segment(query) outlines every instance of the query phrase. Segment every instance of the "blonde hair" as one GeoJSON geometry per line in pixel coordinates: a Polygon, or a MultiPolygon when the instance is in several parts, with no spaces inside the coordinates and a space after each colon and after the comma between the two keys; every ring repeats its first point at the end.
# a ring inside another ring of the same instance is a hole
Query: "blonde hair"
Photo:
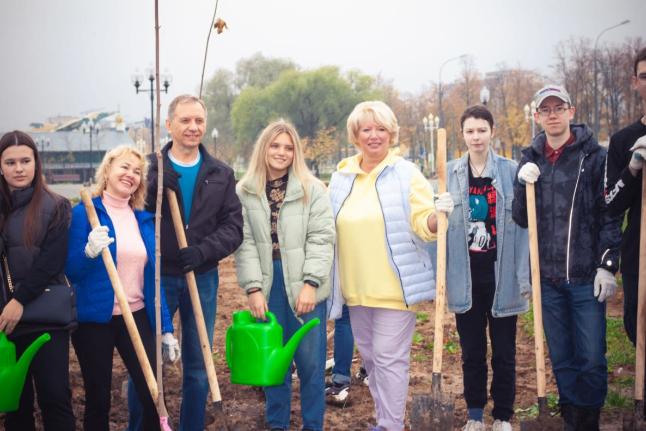
{"type": "Polygon", "coordinates": [[[303,147],[297,131],[293,125],[283,119],[280,119],[271,123],[262,131],[257,139],[252,153],[247,171],[241,179],[241,183],[250,182],[255,183],[255,187],[257,195],[262,195],[265,191],[268,175],[268,169],[267,152],[270,145],[280,134],[284,133],[289,136],[294,146],[294,158],[290,167],[291,172],[300,182],[303,188],[305,203],[308,199],[308,185],[312,182],[320,182],[311,172],[308,168],[305,162],[303,147]]]}
{"type": "Polygon", "coordinates": [[[95,196],[101,195],[106,188],[110,169],[114,160],[124,156],[130,155],[134,156],[140,161],[141,173],[141,180],[139,186],[131,196],[129,202],[130,207],[134,209],[143,209],[146,195],[146,190],[147,160],[142,153],[133,147],[125,145],[120,145],[106,153],[100,165],[97,169],[95,175],[96,186],[93,192],[95,196]]]}
{"type": "Polygon", "coordinates": [[[353,145],[358,146],[357,140],[360,126],[363,122],[370,120],[384,127],[390,135],[390,146],[397,144],[399,135],[399,127],[397,119],[390,107],[382,101],[365,101],[356,105],[347,120],[347,135],[348,139],[353,145]]]}

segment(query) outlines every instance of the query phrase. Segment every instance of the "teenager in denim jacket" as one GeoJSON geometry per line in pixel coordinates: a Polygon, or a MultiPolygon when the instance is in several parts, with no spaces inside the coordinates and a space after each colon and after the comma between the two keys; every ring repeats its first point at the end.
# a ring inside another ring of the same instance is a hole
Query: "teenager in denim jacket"
{"type": "Polygon", "coordinates": [[[468,410],[468,421],[464,429],[471,431],[484,430],[483,410],[487,402],[487,326],[492,349],[492,372],[491,394],[493,399],[494,431],[511,430],[510,420],[515,396],[515,340],[517,315],[528,310],[528,299],[530,292],[528,242],[527,231],[512,221],[513,182],[517,166],[516,162],[497,155],[490,146],[494,133],[494,118],[486,106],[468,107],[461,117],[461,128],[468,151],[463,157],[449,162],[447,169],[448,187],[455,205],[450,217],[447,235],[447,301],[449,310],[455,313],[462,352],[464,394],[468,410]]]}

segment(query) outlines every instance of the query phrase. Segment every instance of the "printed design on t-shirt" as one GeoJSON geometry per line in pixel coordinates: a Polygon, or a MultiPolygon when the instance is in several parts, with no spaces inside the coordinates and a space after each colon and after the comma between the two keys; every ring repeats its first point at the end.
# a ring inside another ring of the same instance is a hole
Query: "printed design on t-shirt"
{"type": "Polygon", "coordinates": [[[470,208],[469,213],[468,239],[469,251],[477,253],[486,253],[496,248],[496,230],[494,222],[495,216],[496,192],[495,188],[489,184],[482,186],[469,186],[469,204],[470,208]]]}

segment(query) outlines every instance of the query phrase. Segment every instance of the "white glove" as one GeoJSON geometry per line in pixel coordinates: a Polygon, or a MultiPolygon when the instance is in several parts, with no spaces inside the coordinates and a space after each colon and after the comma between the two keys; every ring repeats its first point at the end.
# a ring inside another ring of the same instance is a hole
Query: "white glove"
{"type": "Polygon", "coordinates": [[[438,195],[435,200],[435,207],[437,211],[445,212],[447,216],[450,215],[454,208],[454,203],[450,193],[449,192],[445,192],[438,195]]]}
{"type": "Polygon", "coordinates": [[[640,137],[630,149],[632,151],[632,155],[631,159],[629,163],[629,167],[632,171],[637,172],[641,170],[643,165],[646,158],[646,134],[645,136],[640,137]]]}
{"type": "Polygon", "coordinates": [[[597,268],[597,273],[594,280],[594,295],[598,300],[600,302],[604,302],[608,298],[614,295],[616,291],[617,287],[617,283],[615,277],[612,273],[605,269],[601,268],[597,268]]]}
{"type": "Polygon", "coordinates": [[[540,171],[537,165],[533,163],[529,162],[521,167],[518,173],[518,178],[522,185],[528,183],[532,184],[536,182],[540,175],[540,171]]]}
{"type": "Polygon", "coordinates": [[[103,249],[107,247],[114,242],[114,238],[109,237],[108,232],[108,226],[98,226],[91,231],[88,236],[88,241],[85,247],[85,255],[90,258],[94,259],[100,254],[103,249]]]}
{"type": "Polygon", "coordinates": [[[166,362],[174,363],[181,358],[181,352],[179,344],[177,340],[172,333],[164,333],[162,336],[162,358],[166,362]]]}

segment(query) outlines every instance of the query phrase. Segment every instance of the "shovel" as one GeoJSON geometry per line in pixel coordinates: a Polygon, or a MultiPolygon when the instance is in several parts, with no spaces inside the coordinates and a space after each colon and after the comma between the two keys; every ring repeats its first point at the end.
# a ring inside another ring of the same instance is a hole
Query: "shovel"
{"type": "MultiPolygon", "coordinates": [[[[445,312],[446,266],[446,239],[447,223],[446,214],[437,211],[437,254],[436,277],[435,319],[431,394],[416,395],[413,399],[411,413],[411,429],[417,430],[444,431],[453,429],[454,402],[451,396],[441,392],[441,377],[443,342],[443,323],[445,312]]],[[[446,193],[446,130],[442,128],[437,130],[438,135],[437,158],[438,193],[446,193]]]]}
{"type": "Polygon", "coordinates": [[[535,184],[526,183],[526,189],[527,211],[531,274],[534,321],[535,358],[536,362],[538,403],[538,416],[535,420],[521,421],[520,426],[520,431],[545,431],[562,429],[562,421],[557,418],[551,417],[547,406],[546,391],[543,324],[542,317],[542,306],[537,231],[535,192],[535,184]]]}
{"type": "Polygon", "coordinates": [[[644,415],[644,385],[645,363],[645,347],[646,339],[645,335],[646,313],[646,165],[642,170],[641,212],[640,227],[639,277],[638,280],[638,297],[636,351],[635,376],[634,401],[634,410],[632,415],[628,415],[624,417],[623,426],[623,430],[628,431],[646,430],[646,421],[644,415]]]}
{"type": "MultiPolygon", "coordinates": [[[[101,251],[102,258],[107,271],[117,300],[122,313],[127,330],[143,373],[152,398],[156,404],[158,400],[158,386],[139,333],[137,328],[115,265],[108,246],[101,251]]],[[[100,226],[98,217],[89,193],[86,189],[82,189],[80,193],[82,201],[86,211],[90,225],[93,229],[100,226]]]]}
{"type": "MultiPolygon", "coordinates": [[[[216,417],[215,429],[219,430],[221,429],[230,430],[227,420],[222,408],[222,400],[213,360],[211,348],[209,344],[206,326],[200,301],[194,272],[191,271],[185,274],[199,338],[209,385],[212,400],[214,404],[216,417]]],[[[180,248],[185,248],[188,246],[180,211],[176,195],[173,190],[167,189],[167,197],[178,244],[180,248]]]]}

